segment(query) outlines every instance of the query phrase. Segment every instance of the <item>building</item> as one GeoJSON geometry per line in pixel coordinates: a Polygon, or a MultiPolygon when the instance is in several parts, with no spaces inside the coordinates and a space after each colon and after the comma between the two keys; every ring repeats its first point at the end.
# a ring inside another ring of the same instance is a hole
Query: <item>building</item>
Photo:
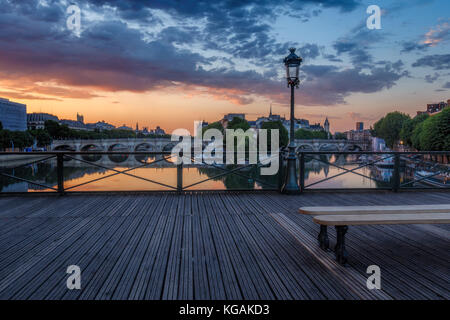
{"type": "Polygon", "coordinates": [[[324,124],[324,128],[325,132],[330,133],[330,124],[328,118],[326,118],[324,124]]]}
{"type": "Polygon", "coordinates": [[[232,113],[224,115],[223,119],[219,121],[222,124],[223,128],[226,128],[228,124],[228,122],[230,122],[235,118],[239,118],[245,120],[245,114],[241,113],[232,113]]]}
{"type": "Polygon", "coordinates": [[[63,119],[59,121],[60,125],[66,125],[69,129],[78,130],[89,131],[93,131],[93,129],[83,123],[79,121],[73,120],[63,119]]]}
{"type": "Polygon", "coordinates": [[[0,98],[0,122],[2,123],[3,129],[14,131],[27,131],[27,118],[26,105],[10,101],[9,99],[0,98]]]}
{"type": "Polygon", "coordinates": [[[417,111],[417,115],[423,114],[427,114],[429,115],[437,113],[441,111],[450,105],[450,99],[445,102],[444,101],[437,103],[427,104],[427,110],[425,111],[417,111]]]}
{"type": "Polygon", "coordinates": [[[84,116],[82,115],[77,113],[77,121],[84,124],[84,116]]]}
{"type": "Polygon", "coordinates": [[[364,123],[362,122],[356,122],[356,131],[363,131],[364,129],[364,123]]]}
{"type": "Polygon", "coordinates": [[[165,131],[158,126],[157,126],[154,132],[156,136],[157,135],[164,135],[166,134],[165,131]]]}
{"type": "Polygon", "coordinates": [[[324,127],[319,123],[315,123],[317,124],[310,125],[309,130],[314,131],[325,131],[324,127]]]}
{"type": "Polygon", "coordinates": [[[45,122],[48,121],[52,121],[59,122],[59,120],[57,116],[51,114],[45,113],[29,113],[31,114],[27,114],[27,126],[29,130],[45,129],[45,122]]]}
{"type": "Polygon", "coordinates": [[[133,131],[133,130],[132,128],[127,126],[124,124],[122,126],[117,128],[119,130],[124,130],[133,131]]]}
{"type": "Polygon", "coordinates": [[[360,141],[367,141],[371,140],[372,136],[371,135],[370,130],[366,130],[358,131],[353,130],[346,132],[347,138],[347,140],[360,141]]]}
{"type": "Polygon", "coordinates": [[[96,123],[90,123],[85,125],[92,130],[96,130],[95,129],[102,131],[107,130],[111,130],[115,129],[115,126],[111,124],[107,123],[103,120],[96,123]]]}

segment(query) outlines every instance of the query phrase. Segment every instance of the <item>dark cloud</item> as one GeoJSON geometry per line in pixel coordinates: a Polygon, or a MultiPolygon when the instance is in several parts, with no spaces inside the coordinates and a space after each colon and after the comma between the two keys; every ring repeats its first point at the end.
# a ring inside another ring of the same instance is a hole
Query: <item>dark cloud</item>
{"type": "MultiPolygon", "coordinates": [[[[200,94],[208,94],[242,104],[250,103],[256,95],[280,102],[287,101],[289,92],[278,78],[274,66],[282,68],[281,57],[288,54],[287,49],[293,43],[278,43],[270,34],[271,28],[266,22],[275,17],[276,7],[289,5],[301,11],[307,5],[318,4],[321,8],[334,7],[346,11],[354,9],[360,2],[351,0],[343,1],[258,1],[257,5],[251,6],[252,2],[230,1],[221,2],[205,1],[90,1],[99,10],[104,4],[117,9],[122,20],[110,19],[89,24],[78,38],[67,30],[49,22],[56,19],[64,26],[65,10],[56,4],[52,10],[38,5],[36,0],[12,6],[8,1],[0,0],[7,7],[0,15],[0,78],[17,79],[18,85],[23,77],[34,83],[50,81],[65,87],[78,87],[86,90],[72,93],[56,88],[34,88],[35,92],[62,97],[95,97],[89,90],[145,92],[151,90],[181,88],[200,94]],[[142,21],[159,20],[150,9],[161,9],[176,19],[193,19],[203,23],[164,27],[150,39],[144,37],[145,33],[127,24],[125,20],[142,21]],[[236,70],[233,60],[227,58],[203,54],[203,49],[215,49],[256,67],[246,71],[236,70]],[[34,3],[33,11],[28,3],[34,3]]],[[[306,80],[298,92],[298,103],[306,105],[333,105],[345,103],[345,98],[353,93],[371,93],[391,88],[401,78],[407,76],[401,61],[393,63],[386,61],[374,63],[369,51],[371,43],[378,37],[361,30],[353,35],[338,40],[334,47],[338,55],[348,54],[353,64],[352,68],[342,69],[336,66],[305,64],[302,68],[306,80]]],[[[298,52],[306,59],[313,60],[320,56],[321,51],[316,43],[298,45],[298,52]]],[[[323,55],[329,61],[340,61],[340,57],[333,55],[323,55]]]]}
{"type": "Polygon", "coordinates": [[[444,84],[443,88],[446,89],[450,89],[450,82],[446,82],[448,83],[444,84]]]}
{"type": "Polygon", "coordinates": [[[431,47],[431,44],[423,43],[419,43],[412,41],[406,41],[402,43],[402,48],[401,52],[406,53],[414,51],[424,51],[431,47]]]}
{"type": "Polygon", "coordinates": [[[414,67],[430,67],[434,69],[435,70],[443,70],[450,69],[450,54],[443,54],[441,55],[437,54],[435,55],[428,55],[423,57],[419,59],[414,63],[411,65],[414,67]]]}
{"type": "Polygon", "coordinates": [[[438,73],[434,73],[434,75],[426,75],[425,77],[425,81],[428,83],[433,83],[437,80],[439,79],[440,75],[438,73]]]}

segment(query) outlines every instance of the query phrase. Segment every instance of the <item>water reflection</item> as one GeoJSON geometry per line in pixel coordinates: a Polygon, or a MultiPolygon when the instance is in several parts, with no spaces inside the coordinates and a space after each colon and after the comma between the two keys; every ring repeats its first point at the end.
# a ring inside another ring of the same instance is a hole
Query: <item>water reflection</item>
{"type": "MultiPolygon", "coordinates": [[[[98,181],[73,188],[72,191],[100,191],[171,190],[169,188],[130,176],[119,174],[112,170],[103,167],[121,171],[127,170],[128,174],[155,181],[175,187],[177,183],[177,169],[173,162],[165,160],[163,155],[148,155],[144,154],[130,155],[124,152],[123,154],[105,155],[81,155],[75,156],[84,161],[92,162],[92,164],[74,160],[67,157],[64,162],[64,181],[66,189],[97,179],[98,181]]],[[[314,188],[388,188],[392,185],[393,173],[393,167],[387,166],[365,165],[375,160],[365,155],[314,155],[305,157],[305,185],[314,188]],[[345,173],[352,169],[354,173],[345,173]]],[[[260,176],[260,169],[253,166],[246,167],[234,174],[225,175],[224,169],[233,170],[239,166],[223,166],[211,167],[197,164],[183,166],[183,186],[194,185],[188,190],[211,190],[276,189],[284,175],[283,169],[275,176],[260,176]]],[[[4,162],[0,160],[0,165],[2,172],[43,185],[56,188],[57,182],[56,159],[46,161],[13,169],[12,168],[22,163],[4,162]]],[[[34,191],[51,190],[44,187],[0,175],[0,192],[34,191]]],[[[400,174],[401,183],[412,181],[417,173],[413,162],[407,159],[403,159],[400,174]]],[[[411,184],[410,186],[424,186],[424,182],[411,184]]]]}

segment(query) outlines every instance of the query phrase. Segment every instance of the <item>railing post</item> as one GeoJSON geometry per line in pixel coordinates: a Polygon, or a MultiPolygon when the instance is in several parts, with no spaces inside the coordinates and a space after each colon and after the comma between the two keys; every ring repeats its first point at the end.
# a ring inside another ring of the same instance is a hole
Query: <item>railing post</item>
{"type": "Polygon", "coordinates": [[[302,192],[304,191],[305,181],[305,156],[304,152],[301,152],[300,155],[300,171],[299,175],[300,181],[300,192],[302,192]]]}
{"type": "Polygon", "coordinates": [[[399,153],[395,153],[394,156],[394,163],[393,182],[393,191],[396,192],[399,190],[400,186],[400,155],[399,153]]]}
{"type": "Polygon", "coordinates": [[[283,182],[283,161],[282,150],[279,150],[279,154],[278,155],[279,157],[278,162],[279,160],[278,177],[278,191],[281,192],[281,190],[283,182]]]}
{"type": "Polygon", "coordinates": [[[180,192],[183,190],[183,156],[181,151],[179,157],[180,162],[177,165],[177,191],[180,192]]]}
{"type": "Polygon", "coordinates": [[[57,175],[58,189],[58,193],[61,195],[65,194],[64,193],[64,174],[63,176],[64,170],[64,154],[62,153],[58,153],[57,156],[57,175]]]}

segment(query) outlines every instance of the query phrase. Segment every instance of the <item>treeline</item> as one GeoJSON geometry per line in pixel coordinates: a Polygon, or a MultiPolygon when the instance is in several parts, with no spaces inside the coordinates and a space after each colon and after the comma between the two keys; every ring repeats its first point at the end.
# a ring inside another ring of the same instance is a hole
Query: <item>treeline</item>
{"type": "MultiPolygon", "coordinates": [[[[262,124],[261,129],[267,129],[268,131],[267,135],[269,140],[267,145],[270,145],[271,130],[275,129],[279,129],[279,135],[280,139],[279,143],[280,147],[286,147],[289,142],[289,133],[281,121],[267,121],[262,124]]],[[[328,134],[324,131],[315,131],[304,129],[298,129],[295,133],[295,139],[328,139],[328,134]]],[[[232,129],[234,130],[241,129],[244,131],[248,130],[250,126],[246,120],[237,117],[227,124],[227,129],[232,129]]],[[[214,122],[203,128],[203,132],[209,129],[217,129],[224,134],[224,128],[220,122],[214,122]]],[[[343,138],[347,138],[343,134],[343,138]]]]}
{"type": "Polygon", "coordinates": [[[22,132],[23,131],[12,131],[4,129],[0,121],[0,150],[8,149],[12,147],[22,149],[33,145],[34,141],[34,137],[30,132],[26,131],[22,132]]]}
{"type": "MultiPolygon", "coordinates": [[[[17,131],[4,130],[0,121],[0,149],[3,150],[8,149],[13,147],[18,149],[22,149],[33,146],[35,142],[38,147],[44,147],[51,144],[52,140],[67,139],[116,139],[139,138],[150,137],[140,133],[136,133],[130,130],[124,130],[116,129],[101,131],[97,129],[93,131],[75,130],[70,128],[66,125],[61,125],[57,122],[51,120],[45,121],[45,128],[35,130],[17,131]]],[[[162,137],[169,137],[169,135],[152,135],[151,138],[162,137]]]]}
{"type": "Polygon", "coordinates": [[[439,113],[434,115],[422,114],[418,115],[413,118],[406,114],[398,112],[393,112],[389,113],[374,124],[373,135],[385,140],[387,146],[392,149],[396,143],[402,142],[405,145],[420,151],[446,151],[450,150],[450,107],[447,107],[439,113]]]}

